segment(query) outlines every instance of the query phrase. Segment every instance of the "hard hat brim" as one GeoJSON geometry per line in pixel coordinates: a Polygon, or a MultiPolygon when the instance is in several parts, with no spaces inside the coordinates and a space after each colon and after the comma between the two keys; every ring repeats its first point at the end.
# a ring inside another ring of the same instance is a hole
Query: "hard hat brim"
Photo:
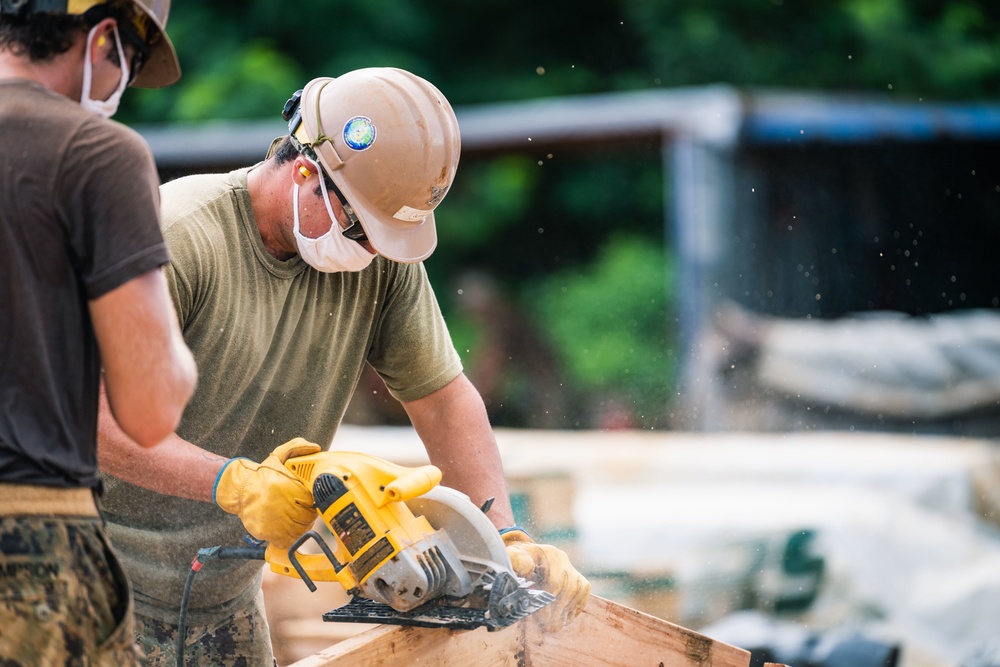
{"type": "Polygon", "coordinates": [[[395,219],[385,220],[375,207],[371,206],[341,178],[339,172],[333,172],[332,178],[358,217],[373,248],[381,255],[391,260],[403,263],[415,263],[427,259],[433,252],[437,244],[437,238],[434,211],[430,212],[421,223],[406,223],[395,219]]]}

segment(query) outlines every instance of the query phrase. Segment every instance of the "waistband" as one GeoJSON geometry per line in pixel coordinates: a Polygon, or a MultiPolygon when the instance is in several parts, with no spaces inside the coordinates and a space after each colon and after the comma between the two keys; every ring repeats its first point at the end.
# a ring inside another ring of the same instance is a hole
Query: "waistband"
{"type": "Polygon", "coordinates": [[[95,517],[99,516],[92,488],[85,487],[65,488],[44,486],[0,483],[0,516],[58,516],[95,517]]]}

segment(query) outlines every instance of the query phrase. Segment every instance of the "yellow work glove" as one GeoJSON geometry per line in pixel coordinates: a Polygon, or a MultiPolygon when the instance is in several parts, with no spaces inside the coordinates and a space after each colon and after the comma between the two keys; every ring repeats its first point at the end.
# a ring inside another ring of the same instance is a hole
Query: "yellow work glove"
{"type": "Polygon", "coordinates": [[[317,517],[311,490],[283,464],[288,459],[321,451],[321,447],[302,438],[296,438],[279,446],[260,465],[247,458],[232,458],[217,475],[212,499],[224,510],[239,517],[247,531],[256,539],[269,542],[278,548],[286,549],[312,525],[317,517]]]}
{"type": "Polygon", "coordinates": [[[553,546],[537,544],[521,529],[513,528],[503,532],[502,536],[515,573],[528,581],[534,582],[533,588],[541,588],[554,595],[555,600],[531,615],[545,632],[556,632],[567,625],[580,614],[588,602],[591,588],[590,583],[574,568],[565,552],[553,546]]]}

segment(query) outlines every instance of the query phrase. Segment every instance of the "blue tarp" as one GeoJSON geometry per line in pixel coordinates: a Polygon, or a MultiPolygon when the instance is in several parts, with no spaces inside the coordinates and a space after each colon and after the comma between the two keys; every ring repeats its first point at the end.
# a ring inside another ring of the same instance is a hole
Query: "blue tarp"
{"type": "Polygon", "coordinates": [[[858,143],[885,140],[908,141],[926,141],[942,139],[970,140],[1000,139],[1000,104],[971,104],[850,102],[831,98],[822,101],[812,98],[798,103],[791,101],[766,103],[760,106],[750,105],[746,113],[741,135],[744,141],[761,144],[770,144],[825,141],[835,143],[858,143]]]}

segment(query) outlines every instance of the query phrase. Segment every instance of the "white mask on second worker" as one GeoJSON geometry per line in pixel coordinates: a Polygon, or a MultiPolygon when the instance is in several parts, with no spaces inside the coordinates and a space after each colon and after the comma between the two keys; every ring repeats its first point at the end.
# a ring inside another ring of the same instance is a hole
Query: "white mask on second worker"
{"type": "MultiPolygon", "coordinates": [[[[294,184],[293,198],[294,234],[300,255],[304,261],[317,270],[329,273],[346,271],[351,272],[359,271],[367,267],[376,256],[357,242],[343,236],[341,227],[332,209],[323,177],[319,179],[327,212],[332,224],[329,231],[314,240],[300,233],[299,216],[299,183],[294,184]]],[[[316,172],[321,174],[318,165],[312,164],[316,172]]]]}
{"type": "Polygon", "coordinates": [[[93,67],[91,57],[91,49],[92,39],[98,26],[93,26],[87,37],[81,99],[80,103],[83,108],[107,118],[113,117],[118,108],[121,97],[128,83],[130,73],[116,25],[113,29],[121,71],[121,79],[118,87],[106,101],[96,100],[90,98],[93,73],[93,67]]]}

